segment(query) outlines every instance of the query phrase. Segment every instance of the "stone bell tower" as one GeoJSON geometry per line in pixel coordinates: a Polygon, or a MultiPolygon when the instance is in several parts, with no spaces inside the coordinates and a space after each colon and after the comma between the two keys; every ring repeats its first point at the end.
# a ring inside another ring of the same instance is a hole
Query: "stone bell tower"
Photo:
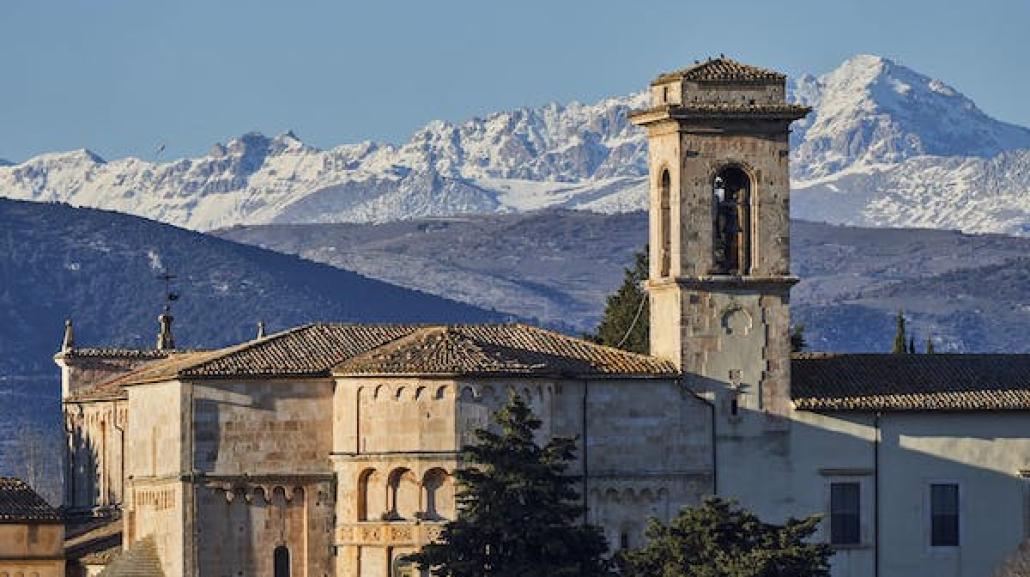
{"type": "Polygon", "coordinates": [[[691,388],[710,395],[720,412],[730,422],[746,421],[745,414],[764,414],[768,425],[789,411],[790,354],[789,333],[789,291],[796,280],[789,270],[789,209],[788,138],[790,122],[802,118],[810,109],[786,102],[785,75],[719,57],[698,63],[686,69],[661,75],[651,83],[652,108],[633,113],[630,120],[647,129],[649,142],[650,192],[650,313],[652,354],[675,361],[687,375],[691,388]]]}

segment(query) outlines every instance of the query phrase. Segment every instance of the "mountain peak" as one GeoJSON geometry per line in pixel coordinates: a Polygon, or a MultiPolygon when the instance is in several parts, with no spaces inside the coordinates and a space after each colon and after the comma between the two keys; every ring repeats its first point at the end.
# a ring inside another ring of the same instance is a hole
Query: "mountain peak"
{"type": "MultiPolygon", "coordinates": [[[[507,109],[462,120],[429,122],[402,144],[357,143],[340,145],[324,151],[308,146],[291,130],[271,137],[254,131],[213,146],[208,155],[159,165],[138,160],[107,163],[89,151],[43,155],[16,167],[0,169],[0,191],[14,198],[57,200],[130,212],[202,230],[241,223],[386,221],[474,212],[519,211],[554,206],[611,212],[646,207],[647,137],[627,120],[628,111],[649,106],[650,92],[644,90],[623,97],[507,109]]],[[[996,231],[1020,230],[1025,218],[1017,216],[986,225],[972,212],[1026,214],[1025,156],[993,162],[1000,151],[1030,148],[1030,130],[991,119],[956,89],[883,56],[859,53],[823,76],[804,75],[790,80],[790,99],[813,107],[813,113],[791,126],[792,176],[797,188],[894,169],[908,163],[907,172],[923,174],[922,166],[953,170],[968,159],[985,177],[954,176],[970,194],[999,191],[991,209],[967,200],[952,205],[962,214],[948,221],[937,198],[930,200],[909,193],[903,213],[925,217],[925,222],[996,231]]],[[[898,188],[872,192],[886,177],[861,185],[879,204],[899,198],[898,188]]],[[[858,199],[850,209],[833,200],[822,203],[838,216],[863,204],[858,199]]],[[[942,182],[948,178],[938,173],[933,180],[942,182]]]]}
{"type": "Polygon", "coordinates": [[[920,155],[989,157],[1012,148],[1030,148],[1030,129],[1010,125],[991,118],[978,109],[972,101],[940,80],[933,79],[885,57],[861,54],[848,59],[837,68],[813,81],[811,77],[798,78],[792,85],[794,98],[816,108],[815,114],[799,125],[793,137],[799,142],[795,174],[803,179],[823,177],[845,170],[899,162],[920,155]]]}

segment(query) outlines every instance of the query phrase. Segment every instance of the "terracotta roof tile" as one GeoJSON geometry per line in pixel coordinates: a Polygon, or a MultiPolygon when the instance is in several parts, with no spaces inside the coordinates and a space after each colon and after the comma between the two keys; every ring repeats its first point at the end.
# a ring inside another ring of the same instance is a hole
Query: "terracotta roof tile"
{"type": "Polygon", "coordinates": [[[299,327],[223,350],[206,361],[194,364],[180,371],[179,377],[209,377],[253,375],[258,376],[327,376],[332,367],[348,358],[409,334],[419,327],[412,325],[313,324],[299,327]]]}
{"type": "Polygon", "coordinates": [[[455,325],[451,326],[421,328],[408,336],[347,360],[334,369],[334,374],[409,374],[430,374],[465,375],[488,374],[621,375],[669,376],[678,374],[673,364],[648,356],[634,354],[526,325],[455,325]]]}
{"type": "Polygon", "coordinates": [[[792,362],[791,394],[795,407],[804,410],[921,411],[932,410],[1030,410],[1030,355],[1020,354],[1003,355],[991,354],[924,354],[904,355],[882,354],[810,354],[796,355],[792,362]]]}
{"type": "Polygon", "coordinates": [[[20,479],[12,477],[0,477],[0,523],[47,522],[59,522],[60,518],[56,510],[52,507],[26,483],[20,479]]]}
{"type": "Polygon", "coordinates": [[[785,80],[785,75],[774,71],[746,64],[724,57],[698,62],[691,66],[680,70],[661,74],[653,83],[660,83],[675,80],[684,80],[696,82],[725,82],[740,83],[781,82],[785,80]]]}
{"type": "Polygon", "coordinates": [[[168,352],[164,356],[164,360],[159,360],[143,367],[101,382],[94,385],[77,389],[70,394],[67,401],[73,402],[115,400],[128,398],[123,385],[159,381],[175,378],[181,368],[205,360],[223,351],[217,350],[213,351],[168,352]]]}
{"type": "Polygon", "coordinates": [[[97,386],[98,390],[180,378],[330,376],[334,367],[354,373],[463,373],[510,373],[664,375],[678,374],[673,364],[646,356],[629,353],[526,325],[399,325],[311,324],[224,349],[174,356],[97,386]]]}

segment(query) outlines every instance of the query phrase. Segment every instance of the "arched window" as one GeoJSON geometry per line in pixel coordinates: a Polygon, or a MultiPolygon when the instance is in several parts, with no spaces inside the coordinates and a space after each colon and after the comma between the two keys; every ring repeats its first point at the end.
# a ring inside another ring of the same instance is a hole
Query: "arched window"
{"type": "Polygon", "coordinates": [[[399,468],[392,471],[388,479],[389,511],[389,517],[395,520],[414,519],[419,507],[419,493],[418,484],[413,473],[409,469],[399,468]]]}
{"type": "Polygon", "coordinates": [[[287,547],[280,545],[275,548],[274,553],[274,577],[290,577],[290,555],[287,547]]]}
{"type": "Polygon", "coordinates": [[[450,494],[452,485],[447,473],[441,468],[433,468],[426,472],[423,482],[425,494],[424,512],[425,518],[431,520],[448,519],[453,518],[453,495],[450,494]]]}
{"type": "Polygon", "coordinates": [[[713,183],[713,231],[714,271],[718,274],[747,275],[750,271],[751,238],[750,233],[750,179],[746,173],[738,167],[731,166],[723,169],[716,176],[713,183]]]}
{"type": "Polygon", "coordinates": [[[660,243],[660,277],[669,277],[671,266],[671,180],[668,169],[662,171],[660,186],[660,221],[659,225],[660,243]]]}
{"type": "Polygon", "coordinates": [[[382,477],[373,469],[366,469],[359,474],[358,481],[357,510],[357,519],[360,521],[379,520],[385,508],[386,499],[383,494],[382,477]]]}

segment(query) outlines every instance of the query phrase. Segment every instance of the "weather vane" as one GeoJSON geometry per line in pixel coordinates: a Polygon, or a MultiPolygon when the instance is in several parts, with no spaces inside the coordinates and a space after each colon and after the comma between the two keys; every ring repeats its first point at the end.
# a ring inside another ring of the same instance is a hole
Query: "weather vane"
{"type": "Polygon", "coordinates": [[[164,297],[165,301],[164,309],[166,312],[170,312],[172,303],[179,299],[179,294],[171,290],[171,281],[177,278],[176,275],[172,274],[167,269],[157,276],[158,279],[164,281],[165,285],[164,297]]]}

